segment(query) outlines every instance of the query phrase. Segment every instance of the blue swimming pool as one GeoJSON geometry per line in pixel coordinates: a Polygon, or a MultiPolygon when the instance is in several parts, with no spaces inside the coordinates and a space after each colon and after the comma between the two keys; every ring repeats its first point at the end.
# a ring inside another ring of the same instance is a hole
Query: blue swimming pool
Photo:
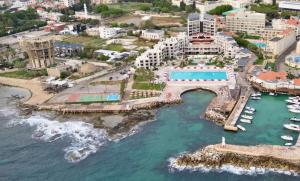
{"type": "Polygon", "coordinates": [[[258,47],[261,48],[265,48],[266,47],[266,43],[262,42],[255,42],[257,43],[253,43],[258,47]]]}
{"type": "Polygon", "coordinates": [[[108,95],[106,98],[107,101],[119,101],[120,99],[120,95],[118,94],[110,94],[112,95],[108,95]]]}
{"type": "Polygon", "coordinates": [[[227,73],[224,71],[200,71],[202,72],[196,71],[172,71],[174,72],[170,72],[169,77],[170,80],[207,80],[226,80],[227,78],[227,73]]]}
{"type": "Polygon", "coordinates": [[[298,63],[300,62],[300,56],[296,56],[295,58],[295,62],[298,63]]]}

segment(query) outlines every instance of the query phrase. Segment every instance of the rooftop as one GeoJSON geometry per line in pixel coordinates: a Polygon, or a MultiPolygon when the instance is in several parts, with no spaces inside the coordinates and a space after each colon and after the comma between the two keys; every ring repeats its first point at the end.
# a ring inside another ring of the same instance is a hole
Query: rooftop
{"type": "Polygon", "coordinates": [[[266,81],[271,81],[282,80],[286,80],[287,78],[287,73],[285,72],[280,72],[269,71],[265,72],[261,72],[258,77],[260,79],[266,81]]]}

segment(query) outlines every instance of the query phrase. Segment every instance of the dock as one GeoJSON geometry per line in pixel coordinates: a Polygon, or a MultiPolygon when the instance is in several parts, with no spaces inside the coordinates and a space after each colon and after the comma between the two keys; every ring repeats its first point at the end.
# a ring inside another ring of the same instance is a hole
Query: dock
{"type": "Polygon", "coordinates": [[[240,115],[242,112],[247,103],[248,100],[252,92],[252,90],[248,87],[244,87],[242,88],[241,89],[241,94],[238,101],[237,102],[234,108],[226,121],[224,126],[224,130],[231,131],[237,131],[238,129],[236,126],[236,124],[240,115]]]}

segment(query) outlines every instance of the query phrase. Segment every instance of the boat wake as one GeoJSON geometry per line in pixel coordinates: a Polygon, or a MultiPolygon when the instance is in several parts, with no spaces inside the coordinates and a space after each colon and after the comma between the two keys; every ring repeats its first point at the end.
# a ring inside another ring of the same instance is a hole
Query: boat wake
{"type": "Polygon", "coordinates": [[[225,164],[218,168],[214,168],[203,165],[191,166],[182,166],[177,164],[176,162],[176,158],[173,158],[173,157],[168,160],[169,162],[169,168],[170,172],[181,171],[188,170],[194,172],[198,171],[201,172],[205,173],[210,172],[219,172],[217,173],[227,172],[238,175],[254,175],[252,176],[266,174],[271,172],[276,173],[282,174],[295,176],[299,176],[298,174],[292,171],[287,171],[272,169],[263,168],[251,167],[246,169],[246,168],[236,166],[227,164],[225,164]]]}
{"type": "Polygon", "coordinates": [[[78,162],[86,158],[91,154],[95,153],[107,140],[107,132],[103,129],[95,129],[92,124],[87,123],[79,121],[61,122],[50,120],[44,117],[40,116],[33,116],[27,119],[15,120],[8,123],[8,126],[27,125],[34,127],[36,127],[32,135],[32,138],[46,142],[53,142],[60,139],[65,138],[70,138],[70,145],[64,148],[65,155],[65,159],[72,163],[78,162]]]}

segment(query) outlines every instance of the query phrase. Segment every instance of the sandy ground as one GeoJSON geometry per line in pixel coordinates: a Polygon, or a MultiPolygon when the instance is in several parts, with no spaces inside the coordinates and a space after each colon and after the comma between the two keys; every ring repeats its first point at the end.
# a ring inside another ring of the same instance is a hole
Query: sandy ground
{"type": "Polygon", "coordinates": [[[53,97],[53,94],[50,94],[43,90],[43,89],[42,85],[40,81],[36,79],[33,79],[29,80],[12,78],[0,77],[0,84],[4,84],[6,85],[19,87],[27,89],[31,92],[31,97],[24,103],[31,105],[39,105],[43,103],[52,97],[53,97]]]}

